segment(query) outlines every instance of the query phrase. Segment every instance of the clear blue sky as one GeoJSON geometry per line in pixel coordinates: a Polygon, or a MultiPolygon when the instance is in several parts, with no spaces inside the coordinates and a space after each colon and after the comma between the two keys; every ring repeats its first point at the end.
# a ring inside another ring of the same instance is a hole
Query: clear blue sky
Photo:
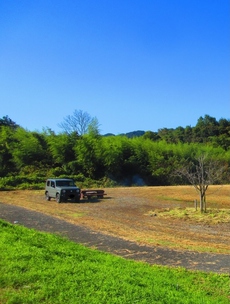
{"type": "Polygon", "coordinates": [[[161,128],[176,128],[196,125],[198,118],[207,114],[217,119],[230,117],[230,0],[113,0],[42,0],[30,1],[0,0],[0,118],[7,115],[18,124],[31,131],[41,131],[43,127],[48,127],[57,132],[62,131],[58,126],[67,115],[72,115],[75,110],[81,110],[98,119],[100,126],[101,134],[110,133],[118,134],[137,130],[156,131],[161,128]]]}

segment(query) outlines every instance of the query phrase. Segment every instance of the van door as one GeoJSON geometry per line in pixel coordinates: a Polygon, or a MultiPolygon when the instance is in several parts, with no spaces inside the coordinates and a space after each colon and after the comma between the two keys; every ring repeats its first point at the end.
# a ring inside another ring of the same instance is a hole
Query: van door
{"type": "Polygon", "coordinates": [[[55,198],[56,197],[55,182],[56,181],[52,180],[51,181],[49,189],[49,193],[51,197],[55,198]]]}

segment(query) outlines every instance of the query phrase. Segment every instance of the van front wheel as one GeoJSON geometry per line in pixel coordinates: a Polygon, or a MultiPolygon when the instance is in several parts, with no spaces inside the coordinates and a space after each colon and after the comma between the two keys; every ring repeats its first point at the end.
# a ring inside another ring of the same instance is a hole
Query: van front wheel
{"type": "Polygon", "coordinates": [[[56,194],[56,199],[57,203],[61,203],[61,198],[59,193],[56,194]]]}

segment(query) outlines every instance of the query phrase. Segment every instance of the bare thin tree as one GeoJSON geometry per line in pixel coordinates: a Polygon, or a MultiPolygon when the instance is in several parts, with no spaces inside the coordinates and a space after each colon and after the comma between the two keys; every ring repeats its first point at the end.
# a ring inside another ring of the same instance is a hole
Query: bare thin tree
{"type": "Polygon", "coordinates": [[[200,211],[205,213],[206,209],[206,192],[209,186],[218,182],[221,181],[222,176],[225,169],[225,167],[218,161],[208,157],[208,154],[203,154],[199,156],[192,162],[191,161],[189,165],[179,169],[176,171],[176,175],[186,178],[189,183],[199,192],[200,198],[200,211]]]}
{"type": "Polygon", "coordinates": [[[81,110],[75,110],[73,114],[74,115],[69,115],[65,117],[63,122],[57,125],[61,128],[68,134],[74,133],[74,132],[81,136],[87,133],[89,125],[91,124],[93,119],[88,113],[81,110]]]}

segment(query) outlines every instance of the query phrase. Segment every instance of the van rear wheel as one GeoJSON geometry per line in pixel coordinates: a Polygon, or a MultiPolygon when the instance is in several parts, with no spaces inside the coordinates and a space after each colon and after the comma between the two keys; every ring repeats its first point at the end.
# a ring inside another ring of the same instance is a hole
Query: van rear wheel
{"type": "Polygon", "coordinates": [[[50,197],[48,192],[46,192],[45,197],[46,195],[46,200],[49,201],[50,201],[51,198],[50,197]]]}

